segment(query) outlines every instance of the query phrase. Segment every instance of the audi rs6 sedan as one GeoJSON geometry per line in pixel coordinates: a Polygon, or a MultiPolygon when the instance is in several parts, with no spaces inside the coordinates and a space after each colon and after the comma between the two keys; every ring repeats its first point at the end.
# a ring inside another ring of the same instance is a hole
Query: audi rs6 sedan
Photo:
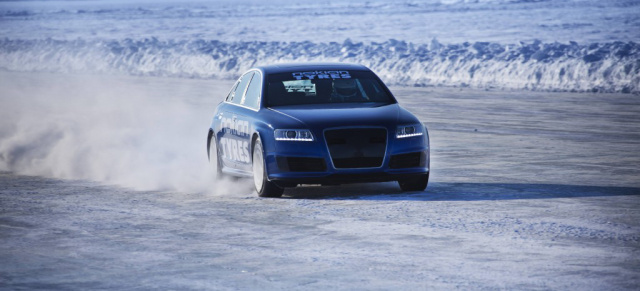
{"type": "Polygon", "coordinates": [[[427,187],[429,176],[430,152],[427,128],[412,114],[401,106],[380,79],[369,68],[359,65],[335,63],[282,64],[252,68],[242,75],[233,86],[225,100],[217,106],[208,134],[207,145],[209,160],[216,178],[226,175],[242,177],[252,177],[259,197],[281,197],[285,188],[306,184],[337,185],[335,184],[397,181],[402,191],[423,191],[427,187]]]}

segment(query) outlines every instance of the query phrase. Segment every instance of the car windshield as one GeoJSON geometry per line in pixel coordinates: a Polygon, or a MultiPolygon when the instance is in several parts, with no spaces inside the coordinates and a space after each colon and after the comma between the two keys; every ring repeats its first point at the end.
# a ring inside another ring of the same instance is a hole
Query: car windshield
{"type": "Polygon", "coordinates": [[[266,99],[266,107],[311,104],[344,103],[368,103],[372,102],[381,103],[396,103],[386,88],[376,76],[372,72],[366,71],[339,70],[337,71],[325,71],[293,72],[273,74],[268,76],[268,81],[266,99]]]}

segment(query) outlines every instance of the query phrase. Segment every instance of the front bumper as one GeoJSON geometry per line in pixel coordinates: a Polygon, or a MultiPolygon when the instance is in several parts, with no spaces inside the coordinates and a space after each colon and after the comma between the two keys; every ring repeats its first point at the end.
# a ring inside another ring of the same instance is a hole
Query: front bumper
{"type": "Polygon", "coordinates": [[[313,176],[309,175],[292,177],[288,175],[278,175],[270,179],[283,186],[294,186],[298,184],[311,184],[334,185],[357,183],[384,182],[395,181],[416,177],[425,174],[429,174],[428,170],[417,170],[410,173],[390,173],[386,172],[370,173],[343,173],[331,174],[324,176],[313,176]]]}
{"type": "Polygon", "coordinates": [[[284,185],[299,184],[339,184],[356,183],[396,181],[429,173],[429,148],[414,149],[407,153],[386,154],[381,167],[347,169],[334,167],[328,155],[322,156],[296,155],[270,154],[266,156],[268,180],[277,181],[284,185]]]}
{"type": "Polygon", "coordinates": [[[424,135],[399,139],[395,137],[395,128],[385,128],[386,138],[380,136],[380,131],[376,132],[369,130],[372,136],[354,134],[357,138],[346,136],[337,136],[318,132],[314,132],[315,140],[311,142],[289,141],[276,141],[273,150],[265,153],[267,176],[269,180],[278,182],[282,185],[309,184],[337,184],[396,181],[429,173],[430,160],[429,137],[425,128],[424,135]],[[355,161],[346,165],[335,162],[335,156],[346,157],[355,161]],[[381,155],[382,162],[369,163],[369,157],[376,156],[376,152],[381,155]],[[349,152],[363,153],[361,156],[347,156],[349,152]],[[329,146],[335,140],[339,140],[338,146],[333,147],[329,146]],[[364,139],[371,142],[359,142],[358,139],[364,139]],[[348,167],[353,164],[357,166],[348,167]],[[382,140],[384,144],[380,146],[382,140]]]}

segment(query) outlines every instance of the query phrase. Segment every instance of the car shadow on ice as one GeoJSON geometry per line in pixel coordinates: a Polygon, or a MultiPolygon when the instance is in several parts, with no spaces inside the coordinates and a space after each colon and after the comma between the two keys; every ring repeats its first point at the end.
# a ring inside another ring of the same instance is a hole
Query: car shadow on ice
{"type": "Polygon", "coordinates": [[[594,186],[547,184],[488,183],[460,183],[432,182],[424,192],[401,192],[396,183],[380,183],[317,187],[311,186],[306,186],[288,189],[284,193],[284,198],[295,199],[321,199],[344,200],[376,200],[399,201],[407,200],[416,201],[476,201],[499,200],[535,199],[622,196],[640,196],[640,188],[626,187],[594,186]]]}

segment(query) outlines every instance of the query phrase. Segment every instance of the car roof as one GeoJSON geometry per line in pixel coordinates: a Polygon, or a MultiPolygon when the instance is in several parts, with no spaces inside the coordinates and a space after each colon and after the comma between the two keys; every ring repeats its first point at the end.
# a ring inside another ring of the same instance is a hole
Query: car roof
{"type": "Polygon", "coordinates": [[[357,64],[343,63],[288,63],[276,64],[265,66],[260,66],[253,68],[260,70],[266,74],[270,74],[290,72],[295,71],[308,71],[321,70],[325,71],[346,70],[357,70],[370,71],[370,69],[362,65],[357,64]]]}

